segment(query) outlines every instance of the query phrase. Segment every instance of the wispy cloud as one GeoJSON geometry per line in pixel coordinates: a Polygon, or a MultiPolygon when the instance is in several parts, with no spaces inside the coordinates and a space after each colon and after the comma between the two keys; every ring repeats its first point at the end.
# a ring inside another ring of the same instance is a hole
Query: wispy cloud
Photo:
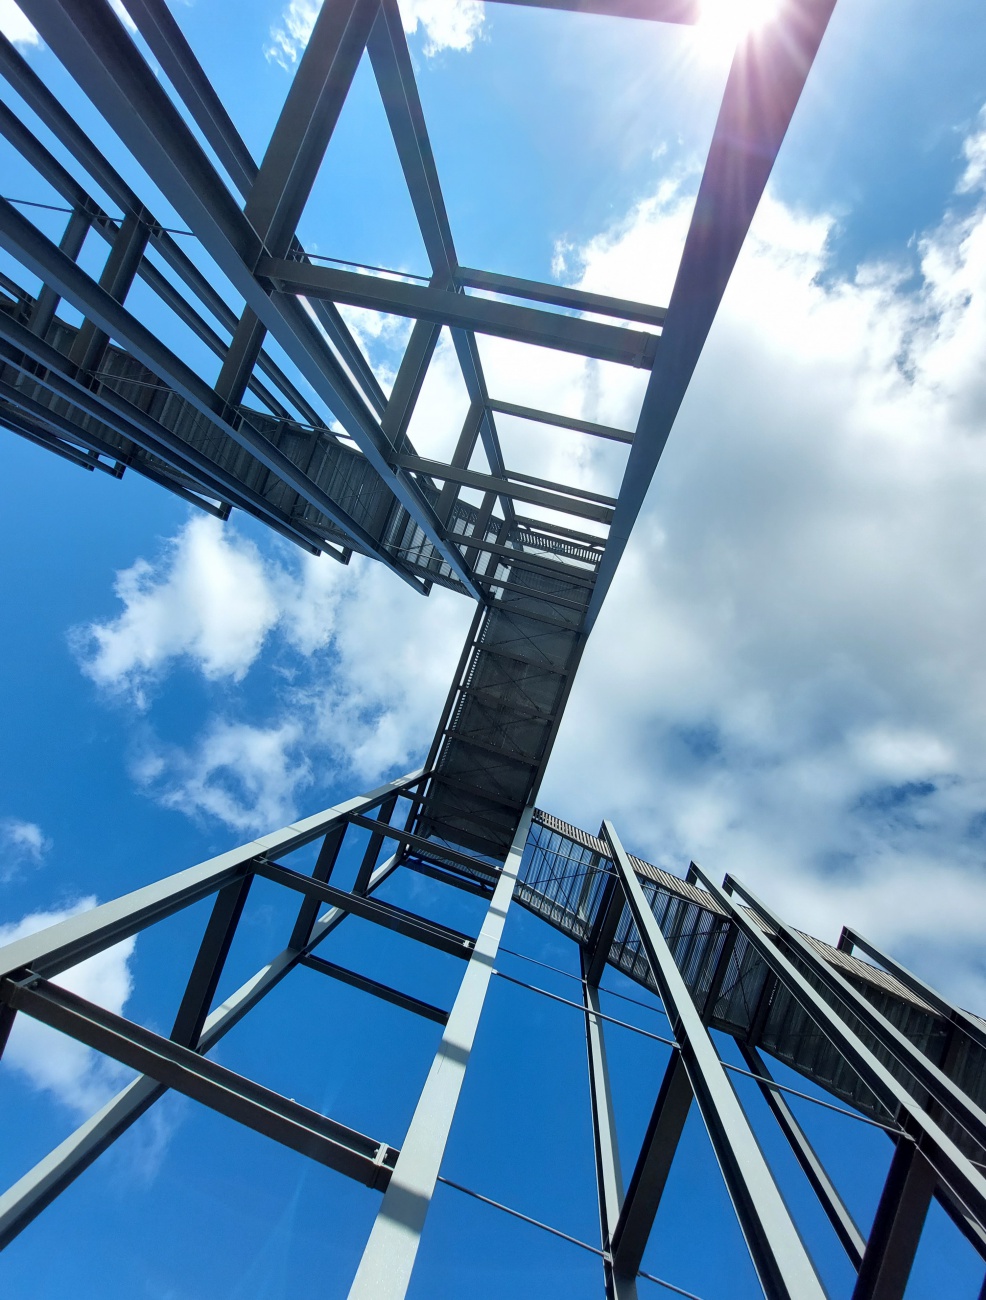
{"type": "MultiPolygon", "coordinates": [[[[47,1092],[79,1116],[88,1116],[109,1100],[132,1075],[125,1068],[80,1043],[24,1015],[17,1016],[2,1060],[3,1068],[12,1068],[38,1089],[47,1092]]],[[[114,1013],[121,1013],[132,991],[131,961],[136,941],[131,937],[60,974],[54,982],[114,1013]]],[[[63,909],[29,914],[16,923],[0,927],[0,947],[46,928],[97,905],[94,897],[83,897],[63,909]]]]}
{"type": "MultiPolygon", "coordinates": [[[[469,51],[480,34],[485,20],[483,0],[403,0],[401,11],[404,28],[409,34],[421,30],[425,37],[424,52],[429,58],[444,50],[469,51]]],[[[321,0],[289,0],[277,21],[271,26],[264,52],[267,59],[278,64],[287,70],[297,63],[307,44],[321,8],[321,0]]]]}
{"type": "Polygon", "coordinates": [[[37,824],[12,817],[0,818],[0,882],[9,881],[25,865],[38,866],[51,849],[51,841],[37,824]]]}
{"type": "Polygon", "coordinates": [[[0,31],[14,44],[23,48],[40,44],[40,39],[36,30],[13,0],[0,0],[0,31]]]}

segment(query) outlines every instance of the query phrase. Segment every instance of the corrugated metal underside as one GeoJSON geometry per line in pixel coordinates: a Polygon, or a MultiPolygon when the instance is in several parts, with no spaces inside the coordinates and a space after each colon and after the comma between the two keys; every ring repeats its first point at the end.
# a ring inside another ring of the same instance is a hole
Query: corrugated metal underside
{"type": "Polygon", "coordinates": [[[530,556],[502,561],[495,576],[511,586],[499,589],[484,613],[449,701],[417,830],[425,836],[455,844],[500,862],[508,851],[522,812],[538,787],[584,642],[584,616],[600,551],[588,547],[570,558],[585,566],[585,576],[564,580],[538,570],[530,556]]]}
{"type": "MultiPolygon", "coordinates": [[[[750,1042],[861,1112],[882,1121],[891,1119],[839,1053],[786,990],[776,984],[762,959],[739,933],[713,1004],[710,1026],[750,1042]]],[[[609,865],[603,841],[538,810],[524,856],[517,898],[524,906],[578,942],[587,940],[596,917],[609,865]]],[[[808,939],[817,952],[852,982],[879,1011],[981,1106],[986,1106],[986,1052],[968,1040],[946,1065],[949,1023],[886,972],[813,938],[808,939]]],[[[676,961],[698,1005],[705,1002],[722,955],[732,924],[706,892],[637,858],[630,858],[676,961]]],[[[657,991],[628,911],[623,912],[609,956],[610,964],[653,992],[657,991]]],[[[885,1065],[923,1102],[928,1098],[890,1054],[874,1042],[868,1030],[841,1007],[842,1016],[885,1065]]],[[[948,1119],[938,1121],[970,1154],[978,1151],[948,1119]]]]}

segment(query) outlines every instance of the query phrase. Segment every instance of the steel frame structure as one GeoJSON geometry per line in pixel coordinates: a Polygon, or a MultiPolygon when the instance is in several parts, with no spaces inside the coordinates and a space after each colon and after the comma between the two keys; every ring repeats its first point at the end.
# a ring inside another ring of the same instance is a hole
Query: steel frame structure
{"type": "Polygon", "coordinates": [[[629,856],[608,821],[597,839],[529,806],[502,865],[426,841],[407,829],[430,775],[424,769],[0,949],[0,1019],[4,1039],[21,1012],[138,1071],[140,1076],[0,1197],[0,1245],[6,1245],[170,1088],[384,1195],[349,1294],[355,1300],[405,1296],[441,1166],[489,984],[498,975],[583,1011],[600,1223],[600,1255],[604,1293],[613,1300],[635,1300],[643,1257],[693,1099],[703,1122],[766,1297],[796,1300],[827,1294],[758,1135],[757,1124],[733,1085],[738,1074],[754,1079],[832,1229],[832,1249],[842,1248],[857,1274],[852,1300],[898,1300],[903,1296],[928,1209],[935,1198],[986,1261],[986,1022],[960,1010],[851,931],[833,948],[795,932],[728,875],[722,889],[693,862],[688,883],[629,856]],[[442,1036],[400,1149],[366,1136],[209,1060],[208,1052],[268,994],[299,966],[309,968],[442,1026],[442,1036]],[[215,900],[168,1038],[89,1002],[53,982],[69,967],[205,898],[215,900]],[[657,993],[669,1023],[670,1056],[629,1182],[624,1189],[606,1047],[599,986],[608,963],[657,993]],[[786,1097],[819,1098],[775,1081],[763,1053],[799,1071],[850,1107],[840,1113],[882,1128],[894,1144],[884,1189],[868,1234],[857,1225],[786,1097]],[[465,964],[452,1007],[443,1009],[315,953],[349,915],[392,930],[465,964]],[[568,934],[580,947],[582,1002],[570,1002],[500,971],[495,961],[513,900],[568,934]],[[214,998],[253,881],[258,876],[302,896],[286,947],[217,1007],[214,998]],[[373,896],[399,867],[484,897],[486,918],[474,937],[373,896]],[[352,890],[330,883],[347,831],[370,830],[352,890]],[[295,870],[281,859],[312,844],[318,847],[310,872],[295,870]],[[734,1038],[749,1069],[727,1061],[713,1030],[734,1038]],[[881,962],[878,968],[849,954],[856,945],[881,962]],[[398,803],[407,806],[403,825],[391,823],[398,803]],[[396,853],[378,861],[387,839],[397,842],[396,853]]]}
{"type": "MultiPolygon", "coordinates": [[[[171,1088],[383,1194],[350,1295],[356,1300],[404,1296],[416,1257],[490,982],[506,920],[513,899],[577,942],[589,1082],[600,1224],[599,1258],[609,1300],[635,1300],[642,1259],[692,1101],[703,1121],[765,1295],[801,1300],[826,1294],[733,1079],[751,1077],[857,1277],[852,1300],[901,1298],[932,1198],[986,1258],[986,1023],[955,1007],[851,930],[833,948],[793,931],[733,878],[720,888],[695,865],[683,881],[628,855],[608,822],[596,838],[535,808],[535,799],[580,658],[655,471],[835,2],[789,0],[775,27],[736,48],[673,290],[666,306],[651,306],[459,264],[396,0],[325,0],[262,160],[253,159],[164,0],[123,0],[133,33],[106,0],[19,0],[40,35],[186,229],[163,224],[12,45],[0,36],[0,70],[18,106],[0,100],[0,134],[65,206],[68,221],[57,244],[9,198],[0,196],[0,246],[18,272],[0,271],[0,425],[82,467],[121,476],[131,469],[222,519],[239,508],[305,549],[347,562],[354,551],[376,559],[425,595],[436,582],[474,598],[477,611],[423,769],[0,950],[0,1045],[22,1012],[134,1068],[140,1076],[0,1198],[0,1245],[8,1242],[171,1088]],[[208,1052],[297,967],[309,968],[441,1026],[443,1035],[401,1149],[363,1135],[214,1063],[208,1052]],[[431,269],[428,279],[309,257],[296,232],[363,54],[371,64],[431,269]],[[208,897],[213,908],[168,1038],[86,1001],[53,982],[71,965],[208,897]],[[637,425],[622,429],[504,400],[488,391],[479,341],[484,335],[648,371],[637,425]],[[628,1185],[623,1183],[599,989],[608,965],[657,994],[670,1025],[670,1058],[628,1185]],[[885,1189],[869,1233],[856,1224],[765,1056],[803,1073],[852,1117],[885,1130],[894,1144],[885,1189]],[[464,962],[459,992],[446,1010],[316,953],[347,916],[355,916],[464,962]],[[629,448],[617,496],[529,476],[506,463],[497,418],[507,416],[629,448]],[[212,1004],[255,877],[301,895],[287,946],[220,1006],[212,1004]],[[421,457],[407,432],[442,330],[448,330],[471,405],[449,462],[421,457]],[[485,899],[487,919],[473,937],[375,896],[399,867],[485,899]],[[414,321],[395,381],[387,393],[341,311],[348,304],[414,321]],[[166,345],[126,300],[137,280],[217,358],[211,379],[166,345]],[[331,882],[347,832],[369,835],[352,889],[331,882]],[[108,247],[98,276],[81,264],[93,235],[108,247]],[[283,857],[318,844],[311,871],[294,870],[283,857]],[[726,1059],[720,1034],[733,1039],[746,1068],[726,1059]],[[214,286],[213,268],[233,290],[235,304],[214,286]]],[[[639,21],[694,22],[697,0],[540,0],[541,7],[639,21]]]]}

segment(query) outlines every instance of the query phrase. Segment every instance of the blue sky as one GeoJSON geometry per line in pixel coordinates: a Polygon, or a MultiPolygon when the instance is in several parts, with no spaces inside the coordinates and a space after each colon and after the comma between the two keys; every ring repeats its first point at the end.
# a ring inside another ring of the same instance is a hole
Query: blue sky
{"type": "MultiPolygon", "coordinates": [[[[749,882],[797,925],[831,940],[849,922],[975,1010],[986,1007],[986,755],[986,613],[986,384],[986,14],[974,0],[841,0],[571,700],[539,802],[591,831],[608,815],[631,850],[680,873],[690,857],[749,882]]],[[[428,745],[472,612],[467,602],[437,588],[425,601],[371,562],[311,561],[238,514],[223,528],[137,477],[90,476],[8,435],[2,463],[4,725],[0,750],[0,923],[9,933],[158,877],[417,764],[428,745]]],[[[666,300],[724,73],[723,57],[683,32],[452,0],[403,5],[461,263],[659,302],[666,300]]],[[[146,1297],[345,1295],[376,1197],[197,1108],[169,1098],[0,1258],[4,1295],[146,1297]]],[[[445,1168],[448,1176],[595,1242],[581,1031],[575,1014],[496,981],[445,1168]],[[508,1127],[545,1160],[516,1162],[500,1138],[508,1127]]],[[[219,1060],[397,1144],[437,1040],[434,1029],[302,971],[222,1045],[219,1060]]],[[[308,249],[416,272],[428,270],[370,74],[363,66],[299,230],[308,249]]],[[[597,1260],[441,1188],[413,1295],[451,1296],[478,1259],[493,1295],[596,1296],[597,1260]]],[[[312,17],[311,5],[200,0],[174,10],[254,154],[261,155],[312,17]]],[[[20,1175],[125,1078],[82,1050],[19,1030],[0,1069],[0,1106],[18,1117],[0,1156],[5,1182],[20,1175]]],[[[87,996],[165,1029],[204,918],[196,908],[78,974],[87,996]]],[[[569,358],[523,360],[510,344],[482,344],[496,395],[616,424],[634,419],[639,383],[569,358]]],[[[695,1213],[661,1218],[644,1266],[708,1298],[757,1294],[725,1199],[702,1209],[723,1231],[716,1253],[690,1249],[695,1213]]],[[[0,0],[0,22],[162,220],[173,216],[6,0],[0,0]]],[[[554,438],[534,444],[504,420],[504,444],[516,467],[594,484],[621,468],[616,453],[554,438]]],[[[615,1031],[621,1130],[630,1164],[662,1066],[652,1043],[615,1031]]],[[[440,349],[411,433],[424,454],[449,449],[466,401],[448,348],[440,349]]],[[[981,1279],[963,1244],[936,1227],[918,1261],[912,1295],[975,1296],[981,1279]]],[[[274,889],[255,891],[231,965],[229,988],[283,945],[287,916],[274,889]]],[[[845,1165],[840,1186],[864,1219],[876,1193],[858,1169],[890,1153],[814,1114],[811,1133],[845,1165]]],[[[372,972],[439,1002],[451,994],[446,967],[421,962],[395,939],[372,972]]],[[[478,923],[473,903],[415,881],[394,884],[391,897],[467,929],[478,923]]],[[[513,916],[506,944],[571,970],[575,954],[530,916],[513,916]]],[[[400,322],[350,313],[380,373],[393,372],[405,334],[400,322]]],[[[47,203],[51,191],[4,153],[4,193],[47,203]]],[[[690,1130],[680,1206],[711,1160],[701,1132],[690,1130]]],[[[216,363],[161,313],[161,336],[211,377],[216,363]]],[[[359,962],[359,922],[340,929],[337,960],[359,962]]],[[[565,979],[540,971],[534,981],[566,994],[565,979]]],[[[847,1283],[834,1258],[827,1279],[837,1296],[847,1283]]]]}

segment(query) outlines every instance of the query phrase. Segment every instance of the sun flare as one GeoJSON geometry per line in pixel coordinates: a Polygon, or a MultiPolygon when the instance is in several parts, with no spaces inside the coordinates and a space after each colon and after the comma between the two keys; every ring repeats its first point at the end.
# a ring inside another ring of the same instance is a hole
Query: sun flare
{"type": "Polygon", "coordinates": [[[703,49],[713,55],[730,55],[740,41],[762,29],[777,17],[784,0],[701,0],[699,19],[695,27],[696,34],[703,49]]]}

